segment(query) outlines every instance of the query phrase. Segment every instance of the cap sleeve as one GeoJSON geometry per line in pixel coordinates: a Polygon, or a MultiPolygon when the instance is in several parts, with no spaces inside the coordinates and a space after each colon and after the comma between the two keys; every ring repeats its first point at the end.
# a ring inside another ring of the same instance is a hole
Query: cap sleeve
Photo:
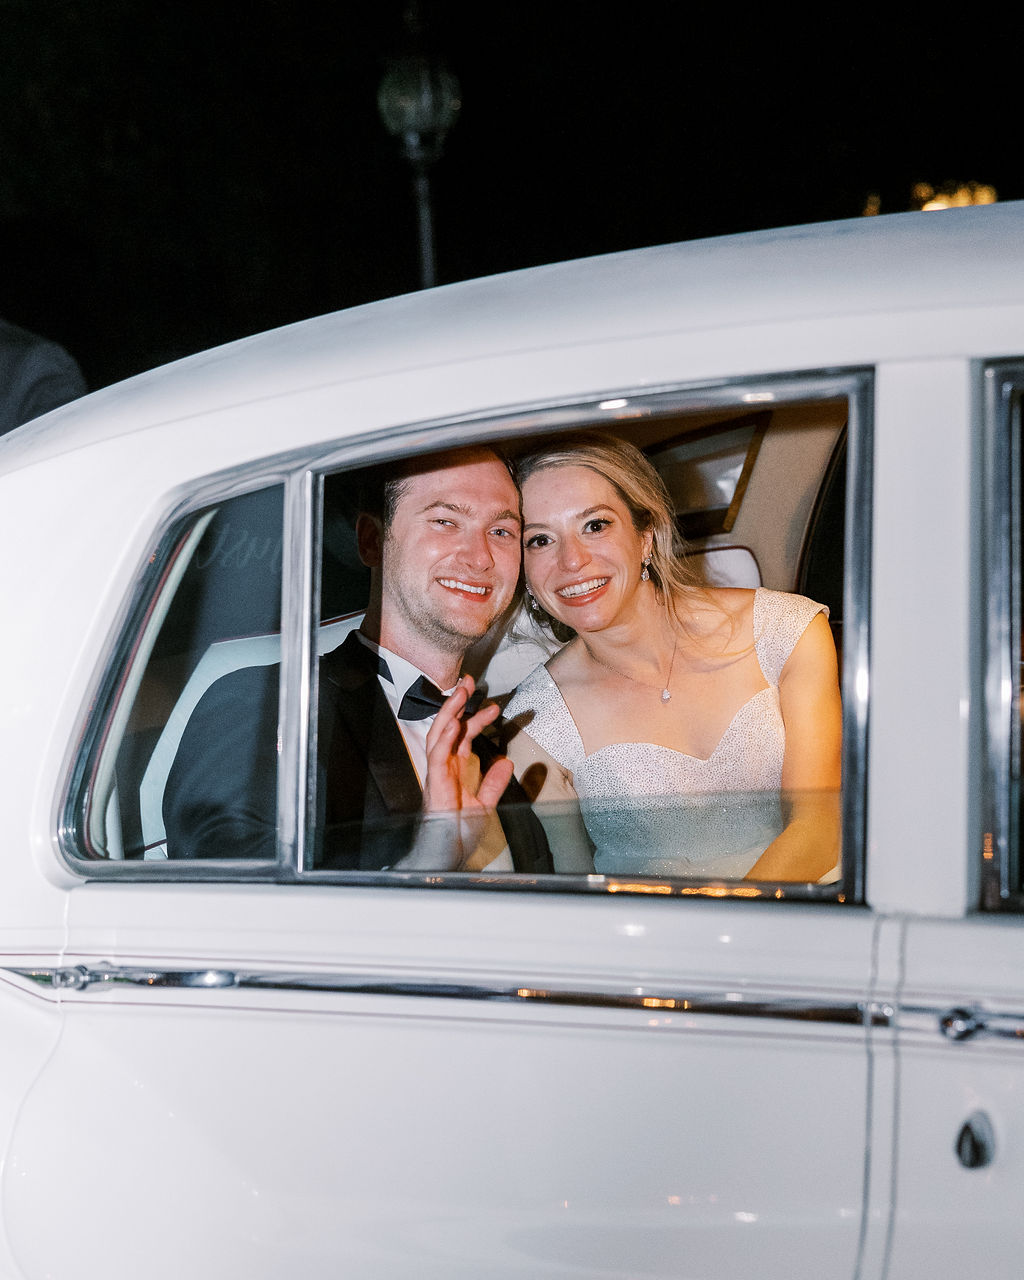
{"type": "Polygon", "coordinates": [[[770,684],[777,685],[784,667],[796,644],[813,618],[822,612],[827,618],[829,611],[826,606],[799,595],[761,588],[755,591],[753,622],[755,649],[763,674],[770,684]]]}
{"type": "Polygon", "coordinates": [[[527,732],[538,745],[560,764],[571,770],[577,768],[584,758],[583,744],[558,688],[544,665],[530,673],[513,694],[504,711],[504,719],[513,732],[519,730],[527,732]]]}

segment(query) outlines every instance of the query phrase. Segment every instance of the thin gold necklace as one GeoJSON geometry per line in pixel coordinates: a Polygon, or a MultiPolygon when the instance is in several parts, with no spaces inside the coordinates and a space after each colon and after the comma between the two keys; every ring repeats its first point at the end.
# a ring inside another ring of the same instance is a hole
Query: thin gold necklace
{"type": "MultiPolygon", "coordinates": [[[[584,644],[589,657],[621,678],[628,680],[650,689],[658,689],[659,686],[638,679],[621,670],[599,657],[584,644]]],[[[663,705],[671,700],[672,695],[670,690],[671,678],[678,645],[678,633],[676,633],[666,681],[660,692],[660,698],[663,705]]]]}

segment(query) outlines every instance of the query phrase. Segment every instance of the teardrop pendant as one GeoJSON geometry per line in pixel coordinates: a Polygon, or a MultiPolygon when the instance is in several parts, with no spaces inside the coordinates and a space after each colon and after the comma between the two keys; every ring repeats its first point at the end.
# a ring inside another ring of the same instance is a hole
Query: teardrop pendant
{"type": "Polygon", "coordinates": [[[662,703],[666,703],[671,700],[671,694],[670,689],[666,688],[661,691],[661,699],[662,703]]]}

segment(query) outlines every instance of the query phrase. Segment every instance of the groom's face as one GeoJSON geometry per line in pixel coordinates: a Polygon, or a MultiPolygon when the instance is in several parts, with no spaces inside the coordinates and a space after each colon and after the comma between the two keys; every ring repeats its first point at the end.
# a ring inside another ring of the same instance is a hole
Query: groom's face
{"type": "Polygon", "coordinates": [[[462,651],[481,637],[510,604],[519,577],[521,560],[521,521],[519,493],[505,465],[493,453],[483,450],[456,455],[457,461],[403,479],[393,515],[382,537],[382,630],[393,638],[388,647],[400,652],[394,638],[412,633],[450,651],[462,651]]]}

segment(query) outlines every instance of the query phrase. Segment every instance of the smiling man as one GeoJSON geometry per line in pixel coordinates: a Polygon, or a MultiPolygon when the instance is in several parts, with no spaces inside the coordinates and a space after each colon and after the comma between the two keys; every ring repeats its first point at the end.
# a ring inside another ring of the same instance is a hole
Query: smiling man
{"type": "MultiPolygon", "coordinates": [[[[472,447],[365,473],[357,501],[356,534],[360,559],[370,568],[370,597],[361,628],[320,660],[314,865],[338,869],[469,870],[546,872],[552,869],[547,843],[508,762],[481,732],[499,716],[496,704],[474,705],[472,678],[459,676],[467,647],[484,636],[511,604],[521,566],[520,493],[505,462],[491,451],[472,447]]],[[[216,682],[204,697],[186,728],[165,792],[164,813],[170,858],[276,856],[277,667],[238,671],[216,682]]]]}
{"type": "Polygon", "coordinates": [[[361,631],[416,665],[443,689],[457,681],[466,648],[485,634],[510,603],[518,580],[521,562],[521,521],[519,492],[506,465],[490,450],[468,450],[446,455],[387,480],[383,487],[383,508],[379,513],[361,512],[356,527],[360,557],[372,570],[371,600],[361,631]]]}
{"type": "Polygon", "coordinates": [[[367,868],[550,871],[551,863],[544,835],[512,773],[512,766],[480,732],[499,715],[494,703],[471,711],[472,679],[459,677],[466,649],[485,634],[510,605],[520,574],[520,496],[507,465],[491,450],[465,449],[417,462],[365,486],[355,527],[360,557],[371,570],[371,598],[360,630],[321,662],[319,740],[322,797],[320,866],[367,868]],[[410,846],[409,816],[418,819],[410,846]]]}

